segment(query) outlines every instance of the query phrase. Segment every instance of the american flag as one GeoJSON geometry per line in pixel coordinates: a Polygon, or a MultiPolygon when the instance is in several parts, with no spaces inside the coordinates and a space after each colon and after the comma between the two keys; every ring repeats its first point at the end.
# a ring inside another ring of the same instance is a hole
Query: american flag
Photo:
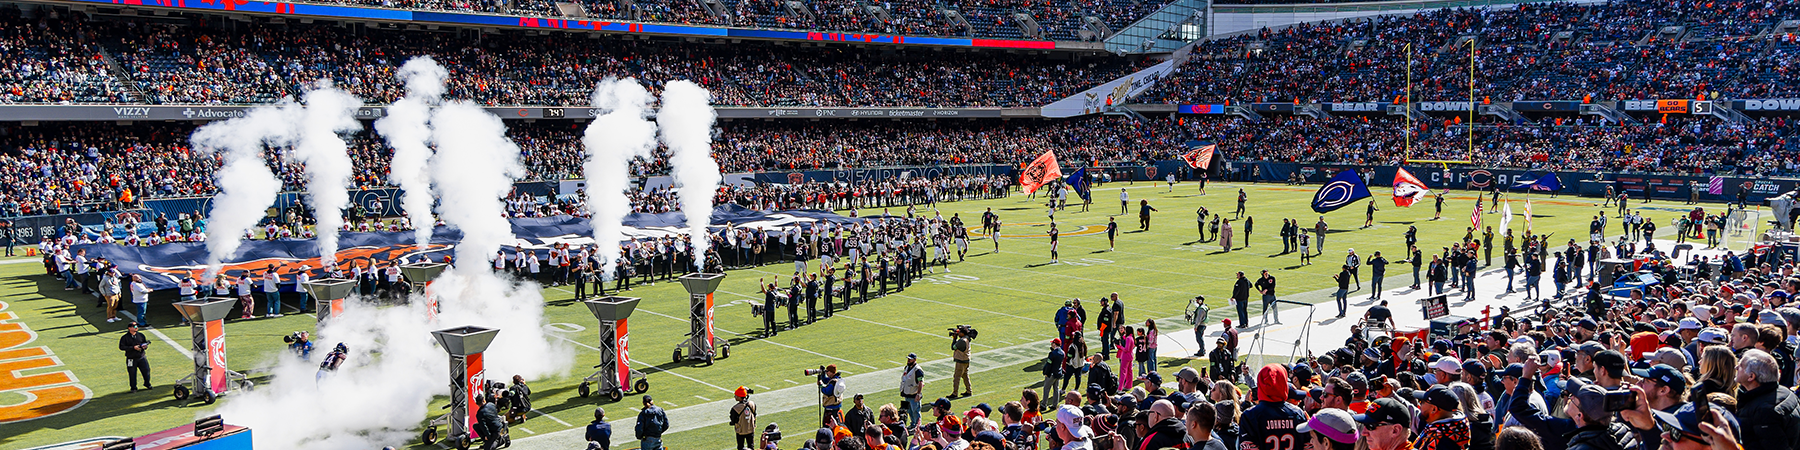
{"type": "Polygon", "coordinates": [[[1472,226],[1479,230],[1482,227],[1483,213],[1482,203],[1478,197],[1471,215],[1471,220],[1472,226]]]}

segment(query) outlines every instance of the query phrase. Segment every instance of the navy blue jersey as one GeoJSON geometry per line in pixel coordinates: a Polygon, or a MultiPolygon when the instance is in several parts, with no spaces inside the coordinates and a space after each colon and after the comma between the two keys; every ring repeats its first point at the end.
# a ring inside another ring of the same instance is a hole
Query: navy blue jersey
{"type": "Polygon", "coordinates": [[[1243,413],[1240,420],[1241,438],[1238,448],[1242,450],[1301,450],[1301,443],[1306,442],[1295,429],[1307,420],[1304,411],[1290,403],[1262,401],[1243,413]]]}

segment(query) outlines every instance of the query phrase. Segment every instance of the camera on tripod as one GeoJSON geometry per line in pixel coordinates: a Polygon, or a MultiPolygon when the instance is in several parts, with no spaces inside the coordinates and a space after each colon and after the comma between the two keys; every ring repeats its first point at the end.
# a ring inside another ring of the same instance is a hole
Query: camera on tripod
{"type": "Polygon", "coordinates": [[[972,340],[976,339],[979,333],[977,329],[968,325],[958,325],[947,329],[950,337],[964,336],[972,340]]]}

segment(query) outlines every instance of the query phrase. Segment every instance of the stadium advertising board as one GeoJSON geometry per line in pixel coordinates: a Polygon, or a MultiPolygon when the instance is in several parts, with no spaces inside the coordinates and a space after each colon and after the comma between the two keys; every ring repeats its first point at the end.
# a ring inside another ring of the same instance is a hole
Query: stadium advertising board
{"type": "Polygon", "coordinates": [[[1511,104],[1514,111],[1527,112],[1579,112],[1581,103],[1576,101],[1516,101],[1511,104]]]}
{"type": "Polygon", "coordinates": [[[1046,117],[1061,118],[1101,112],[1114,105],[1124,105],[1127,100],[1144,92],[1156,85],[1156,82],[1172,73],[1175,67],[1176,59],[1169,59],[1150,67],[1113,80],[1051,103],[1041,108],[1041,116],[1046,117]]]}
{"type": "Polygon", "coordinates": [[[1671,114],[1676,113],[1684,114],[1690,112],[1690,102],[1687,100],[1658,100],[1656,103],[1656,111],[1659,113],[1671,114]]]}
{"type": "Polygon", "coordinates": [[[1297,105],[1290,103],[1276,102],[1274,103],[1252,103],[1252,110],[1257,112],[1284,113],[1293,113],[1296,109],[1297,105]]]}
{"type": "Polygon", "coordinates": [[[1213,115],[1225,113],[1225,105],[1221,104],[1204,104],[1200,105],[1179,105],[1178,109],[1178,113],[1185,114],[1192,114],[1213,115]]]}
{"type": "Polygon", "coordinates": [[[1322,104],[1325,111],[1336,113],[1385,113],[1384,104],[1376,102],[1329,102],[1322,104]]]}
{"type": "Polygon", "coordinates": [[[1657,110],[1657,100],[1622,100],[1617,103],[1617,109],[1629,112],[1648,112],[1657,110]]]}
{"type": "Polygon", "coordinates": [[[1418,106],[1421,111],[1428,112],[1465,112],[1474,110],[1474,103],[1470,102],[1458,102],[1431,101],[1427,102],[1418,102],[1418,106]]]}
{"type": "Polygon", "coordinates": [[[1739,111],[1776,111],[1783,112],[1800,111],[1800,98],[1791,98],[1787,99],[1760,99],[1736,100],[1732,102],[1733,108],[1739,111]]]}
{"type": "MultiPolygon", "coordinates": [[[[643,35],[653,34],[698,37],[726,37],[797,40],[827,42],[849,42],[990,48],[1036,49],[1056,49],[1055,41],[925,37],[876,34],[767,30],[545,18],[488,14],[406,10],[351,6],[249,1],[132,0],[130,4],[136,6],[318,17],[332,19],[369,19],[400,22],[422,22],[461,25],[492,26],[544,29],[584,30],[643,35]]],[[[75,0],[88,3],[119,4],[118,0],[75,0]]]]}

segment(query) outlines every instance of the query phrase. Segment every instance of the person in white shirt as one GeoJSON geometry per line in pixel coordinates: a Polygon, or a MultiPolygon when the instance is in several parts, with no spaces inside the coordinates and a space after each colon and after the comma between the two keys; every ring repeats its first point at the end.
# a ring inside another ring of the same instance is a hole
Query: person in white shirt
{"type": "Polygon", "coordinates": [[[1121,214],[1126,214],[1128,211],[1129,199],[1128,192],[1121,187],[1119,197],[1121,204],[1121,214]]]}
{"type": "Polygon", "coordinates": [[[236,283],[235,293],[241,304],[241,318],[246,319],[255,318],[254,309],[254,298],[251,294],[252,288],[254,281],[247,270],[239,278],[236,283]]]}
{"type": "Polygon", "coordinates": [[[133,274],[131,277],[130,287],[133,295],[132,302],[135,307],[137,319],[137,323],[140,328],[152,328],[147,319],[147,310],[148,298],[151,291],[149,287],[143,282],[141,276],[133,274]]]}
{"type": "Polygon", "coordinates": [[[526,266],[527,266],[530,278],[541,283],[543,281],[540,277],[540,262],[535,252],[530,252],[526,259],[526,266]]]}
{"type": "Polygon", "coordinates": [[[280,276],[276,272],[274,264],[270,264],[265,269],[262,276],[262,290],[264,294],[267,305],[267,310],[266,315],[269,317],[282,317],[280,310],[281,301],[279,288],[280,282],[280,276]]]}
{"type": "Polygon", "coordinates": [[[112,323],[118,320],[116,314],[120,292],[120,273],[115,269],[108,269],[102,276],[99,288],[103,304],[106,308],[107,322],[112,323]]]}
{"type": "Polygon", "coordinates": [[[196,299],[196,293],[198,282],[190,276],[182,279],[178,284],[178,290],[181,301],[192,301],[196,299]]]}
{"type": "Polygon", "coordinates": [[[90,273],[89,260],[86,256],[86,249],[79,249],[73,257],[74,271],[77,281],[77,287],[85,293],[89,292],[86,283],[90,279],[89,275],[90,273]]]}
{"type": "Polygon", "coordinates": [[[295,277],[297,294],[300,298],[300,309],[302,313],[306,313],[311,312],[312,306],[312,300],[309,293],[305,287],[310,280],[310,266],[302,265],[295,277]]]}
{"type": "Polygon", "coordinates": [[[383,278],[383,286],[382,288],[384,296],[398,296],[402,295],[404,285],[399,262],[389,264],[382,270],[383,278]]]}

